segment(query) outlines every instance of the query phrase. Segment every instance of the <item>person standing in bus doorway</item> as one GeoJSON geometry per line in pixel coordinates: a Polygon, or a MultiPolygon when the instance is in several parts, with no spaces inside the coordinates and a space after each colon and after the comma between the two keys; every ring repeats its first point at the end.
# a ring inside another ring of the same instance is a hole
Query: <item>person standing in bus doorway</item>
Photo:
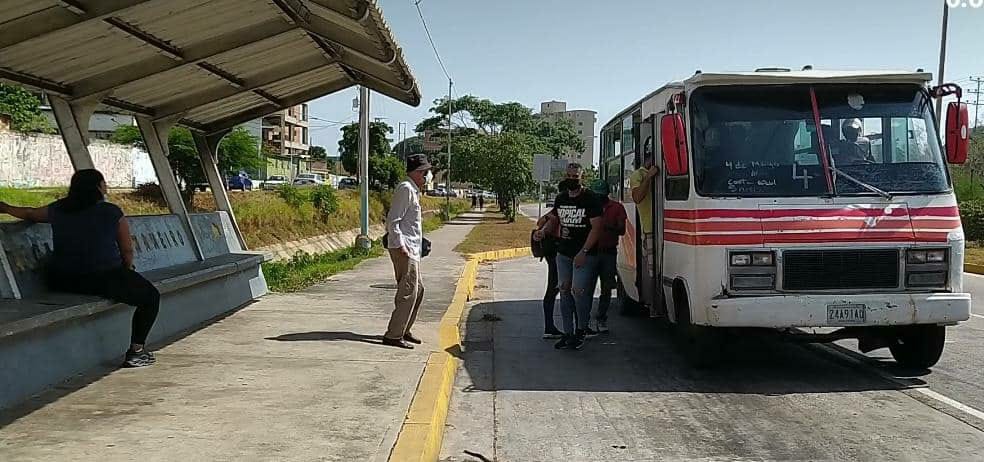
{"type": "Polygon", "coordinates": [[[564,327],[564,335],[554,347],[558,349],[581,349],[585,338],[593,333],[588,326],[591,312],[595,282],[597,277],[598,253],[597,245],[602,234],[602,209],[598,197],[581,185],[582,167],[577,162],[567,165],[566,178],[560,186],[568,192],[557,196],[554,208],[559,219],[560,237],[558,244],[557,267],[561,309],[564,327]]]}
{"type": "MultiPolygon", "coordinates": [[[[644,269],[648,274],[647,280],[653,281],[654,277],[653,270],[654,247],[653,208],[652,196],[653,184],[660,174],[660,170],[655,161],[654,148],[644,149],[643,165],[632,173],[630,177],[631,196],[639,215],[640,234],[643,262],[645,262],[644,269]]],[[[643,293],[643,300],[650,300],[654,299],[652,284],[640,284],[640,289],[643,293]]],[[[655,316],[657,312],[656,306],[650,306],[650,315],[655,316]]]]}
{"type": "Polygon", "coordinates": [[[591,190],[599,198],[602,205],[602,214],[603,232],[598,243],[598,272],[601,289],[596,317],[596,331],[600,333],[608,332],[607,319],[607,313],[611,303],[611,293],[616,288],[617,258],[619,237],[625,234],[625,227],[627,216],[625,209],[619,201],[609,200],[610,186],[606,181],[598,179],[591,186],[591,190]]]}

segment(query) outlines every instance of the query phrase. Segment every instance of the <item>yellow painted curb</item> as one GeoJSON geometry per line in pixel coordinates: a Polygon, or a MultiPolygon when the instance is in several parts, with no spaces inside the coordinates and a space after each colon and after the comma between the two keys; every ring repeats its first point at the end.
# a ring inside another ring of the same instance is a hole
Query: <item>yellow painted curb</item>
{"type": "Polygon", "coordinates": [[[969,263],[964,263],[964,271],[977,274],[984,275],[984,265],[973,264],[969,263]]]}
{"type": "Polygon", "coordinates": [[[529,247],[498,250],[467,255],[465,264],[456,284],[455,292],[451,302],[439,325],[439,351],[431,353],[426,364],[405,419],[388,460],[392,462],[436,462],[440,454],[450,401],[459,360],[451,353],[457,354],[461,351],[459,326],[465,305],[472,298],[479,265],[482,261],[493,261],[531,255],[529,247]]]}

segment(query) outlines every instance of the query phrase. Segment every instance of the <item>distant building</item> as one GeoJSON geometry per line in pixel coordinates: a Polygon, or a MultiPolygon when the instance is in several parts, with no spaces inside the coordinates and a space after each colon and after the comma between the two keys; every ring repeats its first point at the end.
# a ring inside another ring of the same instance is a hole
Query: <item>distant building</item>
{"type": "Polygon", "coordinates": [[[540,113],[546,115],[553,115],[559,117],[564,117],[572,120],[577,133],[584,142],[584,151],[580,153],[572,150],[566,153],[564,157],[569,160],[576,161],[586,168],[591,168],[594,164],[594,136],[597,112],[589,110],[567,110],[567,106],[566,102],[558,101],[549,101],[541,103],[540,113]]]}

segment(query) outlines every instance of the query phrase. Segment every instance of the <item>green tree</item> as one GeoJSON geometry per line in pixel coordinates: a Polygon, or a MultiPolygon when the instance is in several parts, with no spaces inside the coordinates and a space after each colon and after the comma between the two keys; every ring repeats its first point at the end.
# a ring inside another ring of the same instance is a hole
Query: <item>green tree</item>
{"type": "Polygon", "coordinates": [[[0,83],[0,114],[8,114],[11,118],[11,128],[16,131],[27,132],[54,133],[54,129],[42,113],[40,109],[41,102],[39,98],[22,87],[0,83]]]}
{"type": "MultiPolygon", "coordinates": [[[[577,135],[572,121],[562,117],[534,114],[531,109],[514,102],[498,103],[468,95],[453,100],[437,99],[430,111],[435,115],[424,120],[415,128],[418,133],[429,131],[436,133],[432,138],[446,144],[449,112],[451,113],[452,151],[452,178],[457,181],[466,181],[481,185],[496,193],[505,215],[512,221],[515,217],[514,199],[536,187],[532,177],[532,160],[535,153],[549,154],[556,158],[570,150],[583,151],[583,142],[577,135]]],[[[445,155],[438,154],[432,162],[439,170],[446,162],[445,155]]]]}
{"type": "MultiPolygon", "coordinates": [[[[369,183],[379,189],[392,188],[397,184],[405,173],[405,167],[403,162],[393,155],[388,135],[393,133],[394,129],[384,122],[379,121],[370,123],[369,136],[369,183]]],[[[339,142],[339,149],[342,165],[346,171],[358,174],[358,135],[359,127],[356,122],[342,127],[342,138],[339,142]]]]}
{"type": "Polygon", "coordinates": [[[326,149],[322,146],[311,146],[309,150],[309,155],[314,159],[319,161],[323,161],[327,160],[328,154],[326,149]]]}
{"type": "MultiPolygon", "coordinates": [[[[197,152],[191,132],[183,127],[175,127],[168,134],[168,158],[170,166],[183,185],[183,196],[190,205],[195,187],[207,182],[197,152]]],[[[219,171],[224,174],[257,170],[263,165],[264,161],[256,152],[257,140],[245,128],[237,127],[222,139],[218,146],[217,160],[219,171]]],[[[146,149],[140,131],[136,126],[124,125],[117,128],[110,141],[122,144],[136,145],[146,149]]]]}

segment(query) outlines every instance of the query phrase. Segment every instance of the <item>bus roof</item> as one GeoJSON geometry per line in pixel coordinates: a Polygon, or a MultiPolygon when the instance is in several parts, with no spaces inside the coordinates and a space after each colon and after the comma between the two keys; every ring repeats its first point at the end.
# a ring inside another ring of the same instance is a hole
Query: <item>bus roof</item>
{"type": "Polygon", "coordinates": [[[621,121],[625,116],[642,107],[643,103],[665,91],[685,89],[689,91],[701,86],[724,85],[758,85],[806,83],[908,83],[922,85],[932,80],[932,74],[920,71],[856,70],[841,71],[833,70],[806,70],[794,71],[782,69],[769,69],[746,72],[723,72],[697,73],[681,82],[671,82],[648,94],[611,118],[602,128],[606,128],[621,121]]]}
{"type": "Polygon", "coordinates": [[[763,71],[743,72],[699,73],[683,81],[688,90],[696,87],[708,85],[750,85],[773,84],[810,83],[905,83],[924,84],[932,79],[932,74],[924,72],[898,71],[887,71],[883,70],[873,71],[857,70],[853,71],[813,70],[792,71],[786,70],[761,70],[763,71]]]}

